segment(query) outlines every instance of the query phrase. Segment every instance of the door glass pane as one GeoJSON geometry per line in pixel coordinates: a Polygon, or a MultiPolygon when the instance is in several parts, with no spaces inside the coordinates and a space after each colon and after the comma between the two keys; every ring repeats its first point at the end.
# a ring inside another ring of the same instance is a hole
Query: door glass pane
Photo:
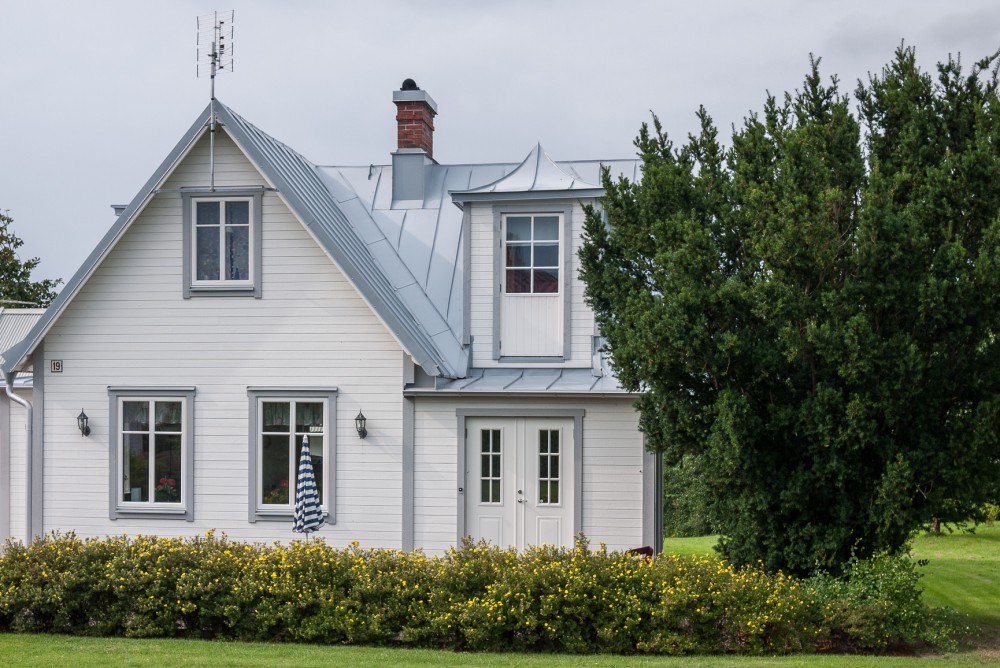
{"type": "Polygon", "coordinates": [[[559,244],[538,244],[534,246],[534,267],[555,267],[559,266],[558,255],[559,244]]]}
{"type": "Polygon", "coordinates": [[[181,434],[156,434],[155,439],[155,459],[154,466],[155,502],[177,503],[181,501],[181,434]]]}
{"type": "Polygon", "coordinates": [[[534,240],[559,240],[558,227],[559,216],[537,216],[535,219],[534,240]]]}
{"type": "Polygon", "coordinates": [[[529,267],[531,264],[531,245],[508,245],[506,251],[506,263],[508,267],[529,267]]]}
{"type": "Polygon", "coordinates": [[[558,452],[559,446],[559,430],[539,430],[538,447],[539,468],[538,485],[539,492],[538,496],[540,504],[554,504],[559,503],[559,456],[558,452]]]}
{"type": "Polygon", "coordinates": [[[530,241],[531,237],[531,218],[526,216],[511,216],[506,218],[507,227],[506,230],[506,241],[530,241]]]}
{"type": "Polygon", "coordinates": [[[500,487],[502,475],[501,466],[501,455],[500,430],[485,430],[480,431],[480,452],[481,456],[480,469],[480,503],[500,503],[500,487]]]}
{"type": "Polygon", "coordinates": [[[508,269],[506,272],[506,293],[527,293],[531,292],[531,270],[520,270],[508,269]]]}
{"type": "Polygon", "coordinates": [[[534,293],[557,293],[559,289],[558,281],[559,269],[541,269],[539,270],[534,270],[534,293]]]}

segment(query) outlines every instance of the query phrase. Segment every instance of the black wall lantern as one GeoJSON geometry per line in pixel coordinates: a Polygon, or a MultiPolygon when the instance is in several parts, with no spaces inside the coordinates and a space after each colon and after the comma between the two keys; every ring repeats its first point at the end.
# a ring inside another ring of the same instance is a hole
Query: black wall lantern
{"type": "Polygon", "coordinates": [[[89,426],[89,418],[81,408],[81,412],[77,419],[77,425],[81,432],[84,437],[91,435],[91,430],[89,426]]]}
{"type": "Polygon", "coordinates": [[[366,418],[360,410],[356,418],[355,417],[356,429],[358,434],[361,439],[364,439],[367,435],[366,422],[366,418]]]}

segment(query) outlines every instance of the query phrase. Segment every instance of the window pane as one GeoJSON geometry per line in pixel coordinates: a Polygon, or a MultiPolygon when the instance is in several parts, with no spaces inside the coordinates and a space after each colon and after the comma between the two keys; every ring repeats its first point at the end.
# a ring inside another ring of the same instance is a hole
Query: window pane
{"type": "Polygon", "coordinates": [[[557,430],[551,430],[547,433],[549,433],[550,452],[555,453],[559,453],[559,436],[560,432],[557,430]]]}
{"type": "MultiPolygon", "coordinates": [[[[315,479],[320,498],[321,504],[324,500],[323,493],[323,468],[324,448],[323,437],[314,434],[309,436],[310,452],[313,465],[315,479]]],[[[302,436],[296,436],[296,453],[294,463],[294,468],[297,477],[298,466],[301,456],[301,452],[302,436]]],[[[289,487],[296,489],[297,482],[289,487]]]]}
{"type": "Polygon", "coordinates": [[[226,280],[249,280],[249,227],[226,227],[226,280]]]}
{"type": "Polygon", "coordinates": [[[531,245],[508,245],[506,248],[506,263],[508,267],[529,267],[531,264],[531,245]]]}
{"type": "Polygon", "coordinates": [[[546,479],[549,477],[548,466],[548,456],[543,454],[539,459],[539,479],[546,479]]]}
{"type": "Polygon", "coordinates": [[[262,409],[262,432],[269,432],[288,433],[290,422],[290,404],[287,402],[263,402],[262,409]]]}
{"type": "Polygon", "coordinates": [[[155,497],[155,502],[181,502],[181,434],[162,434],[155,437],[155,463],[154,467],[155,497]]]}
{"type": "Polygon", "coordinates": [[[226,225],[249,225],[249,201],[232,201],[226,203],[226,225]]]}
{"type": "Polygon", "coordinates": [[[534,240],[559,240],[558,220],[558,216],[539,216],[535,218],[534,240]]]}
{"type": "Polygon", "coordinates": [[[487,480],[481,480],[481,486],[480,503],[488,503],[492,502],[491,493],[491,481],[487,480]]]}
{"type": "Polygon", "coordinates": [[[196,224],[199,226],[218,226],[220,223],[220,207],[218,202],[210,201],[196,203],[196,224]]]}
{"type": "Polygon", "coordinates": [[[527,293],[531,292],[531,270],[518,270],[508,269],[506,272],[506,293],[527,293]]]}
{"type": "Polygon", "coordinates": [[[559,269],[543,269],[541,270],[533,270],[535,282],[533,291],[536,293],[557,293],[559,289],[558,281],[559,269]]]}
{"type": "Polygon", "coordinates": [[[548,503],[554,504],[559,503],[559,482],[556,478],[556,480],[552,480],[549,484],[549,494],[548,503]]]}
{"type": "Polygon", "coordinates": [[[289,440],[288,436],[272,435],[265,435],[262,439],[262,464],[261,468],[262,490],[262,504],[288,504],[290,499],[289,492],[290,485],[289,476],[289,440]]]}
{"type": "MultiPolygon", "coordinates": [[[[308,403],[296,403],[296,431],[300,433],[323,433],[323,402],[310,402],[308,403]]],[[[313,442],[311,437],[310,444],[313,442]]]]}
{"type": "Polygon", "coordinates": [[[124,401],[122,407],[122,413],[123,417],[122,426],[124,431],[148,431],[149,425],[148,411],[149,405],[146,401],[139,402],[131,401],[124,401]]]}
{"type": "Polygon", "coordinates": [[[145,434],[125,434],[122,440],[123,445],[122,452],[123,472],[122,501],[129,502],[141,502],[149,500],[149,436],[145,434]]]}
{"type": "Polygon", "coordinates": [[[539,488],[539,503],[544,504],[549,502],[549,496],[548,483],[544,482],[541,482],[539,488]]]}
{"type": "Polygon", "coordinates": [[[155,430],[159,432],[161,431],[172,432],[181,432],[181,424],[182,406],[181,402],[167,402],[157,401],[155,404],[155,430]]]}
{"type": "Polygon", "coordinates": [[[534,267],[558,267],[559,263],[558,253],[559,249],[558,244],[538,244],[534,246],[534,267]]]}
{"type": "Polygon", "coordinates": [[[531,237],[531,218],[524,216],[512,216],[506,218],[506,241],[530,241],[531,237]]]}
{"type": "Polygon", "coordinates": [[[219,232],[217,228],[209,227],[198,227],[196,231],[196,280],[219,280],[219,232]]]}

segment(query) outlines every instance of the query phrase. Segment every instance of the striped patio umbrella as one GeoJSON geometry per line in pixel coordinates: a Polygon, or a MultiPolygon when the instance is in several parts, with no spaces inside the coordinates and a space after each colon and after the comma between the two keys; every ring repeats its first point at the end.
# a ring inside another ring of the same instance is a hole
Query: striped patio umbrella
{"type": "Polygon", "coordinates": [[[293,519],[293,531],[308,534],[322,527],[325,522],[320,504],[320,500],[309,446],[308,437],[304,435],[302,439],[302,447],[296,481],[295,505],[293,519]]]}

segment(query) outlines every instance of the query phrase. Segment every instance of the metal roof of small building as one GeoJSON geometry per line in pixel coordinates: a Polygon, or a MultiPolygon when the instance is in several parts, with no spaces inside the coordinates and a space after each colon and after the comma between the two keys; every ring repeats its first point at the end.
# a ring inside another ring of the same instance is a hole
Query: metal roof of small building
{"type": "MultiPolygon", "coordinates": [[[[38,308],[0,308],[0,351],[6,351],[20,342],[37,323],[44,313],[46,309],[38,308]]],[[[4,357],[0,356],[1,365],[4,357]]]]}
{"type": "Polygon", "coordinates": [[[414,385],[406,388],[403,394],[427,396],[462,395],[533,395],[540,394],[604,396],[610,395],[626,397],[634,395],[623,389],[612,374],[598,375],[590,368],[505,368],[472,369],[466,378],[456,379],[436,379],[432,385],[414,385]]]}

